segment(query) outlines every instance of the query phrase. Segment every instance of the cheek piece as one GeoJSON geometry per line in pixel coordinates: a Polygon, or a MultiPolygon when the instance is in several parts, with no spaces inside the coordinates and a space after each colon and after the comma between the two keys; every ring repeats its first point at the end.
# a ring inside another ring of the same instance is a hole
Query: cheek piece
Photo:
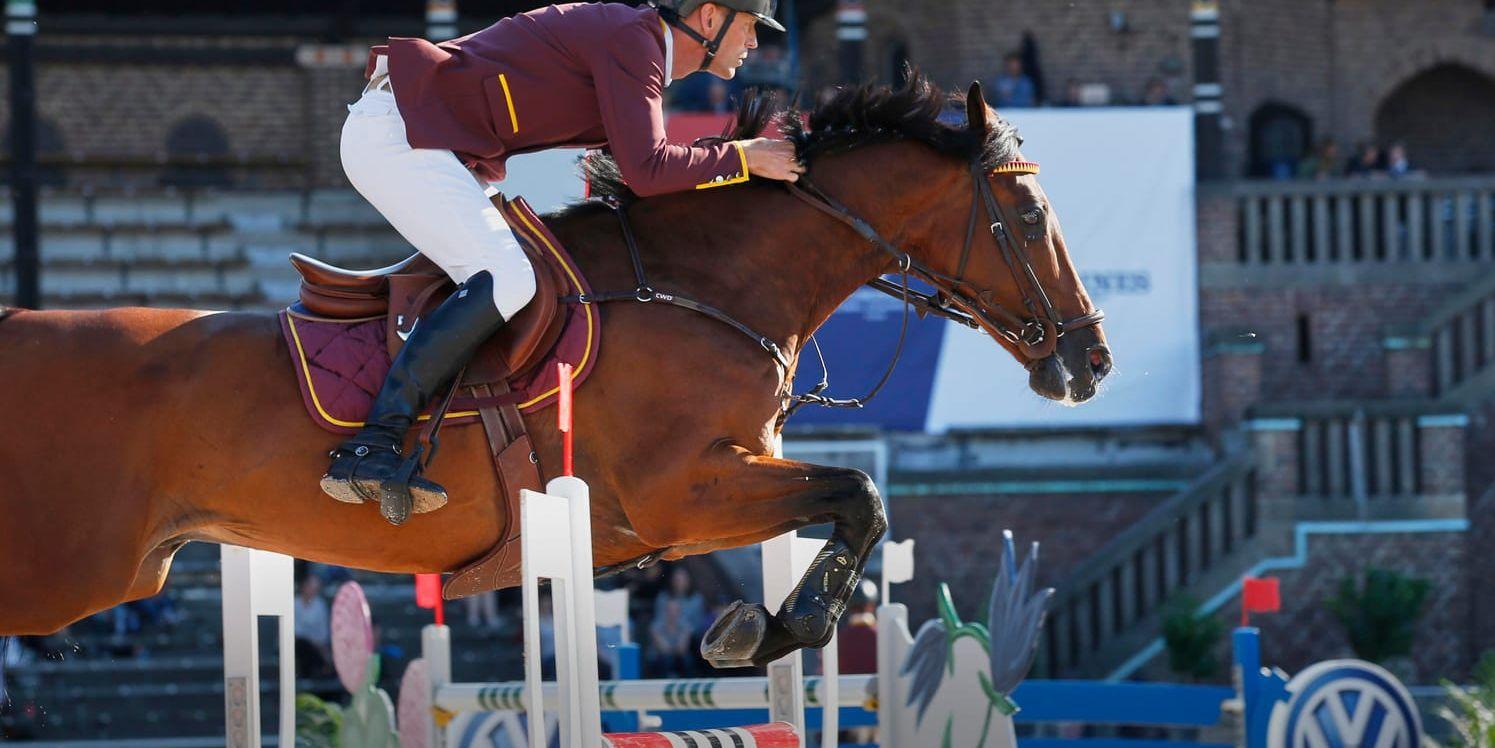
{"type": "Polygon", "coordinates": [[[728,9],[726,19],[714,39],[708,39],[684,23],[677,14],[668,8],[660,7],[657,9],[666,22],[691,38],[702,44],[705,49],[705,55],[698,70],[706,70],[714,59],[720,48],[721,44],[732,25],[739,11],[732,9],[728,9]]]}

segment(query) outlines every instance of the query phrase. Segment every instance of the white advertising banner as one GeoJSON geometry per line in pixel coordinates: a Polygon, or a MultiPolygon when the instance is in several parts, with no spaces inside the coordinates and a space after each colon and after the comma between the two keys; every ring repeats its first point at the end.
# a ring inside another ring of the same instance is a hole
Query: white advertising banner
{"type": "Polygon", "coordinates": [[[979,333],[947,323],[925,428],[1049,427],[1195,423],[1200,419],[1200,351],[1198,326],[1192,110],[1185,107],[1016,110],[1002,113],[1023,133],[1025,157],[1041,164],[1040,180],[1058,218],[1070,253],[1094,302],[1107,312],[1104,328],[1116,367],[1095,399],[1078,407],[1067,407],[1038,397],[1026,387],[1027,374],[1007,352],[979,333]]]}

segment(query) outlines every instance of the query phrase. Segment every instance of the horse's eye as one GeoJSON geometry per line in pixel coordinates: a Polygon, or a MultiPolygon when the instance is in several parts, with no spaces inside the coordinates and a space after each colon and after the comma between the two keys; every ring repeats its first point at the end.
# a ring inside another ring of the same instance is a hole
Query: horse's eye
{"type": "Polygon", "coordinates": [[[1036,225],[1039,221],[1042,215],[1040,210],[1036,208],[1021,212],[1020,217],[1025,224],[1032,225],[1036,225]]]}

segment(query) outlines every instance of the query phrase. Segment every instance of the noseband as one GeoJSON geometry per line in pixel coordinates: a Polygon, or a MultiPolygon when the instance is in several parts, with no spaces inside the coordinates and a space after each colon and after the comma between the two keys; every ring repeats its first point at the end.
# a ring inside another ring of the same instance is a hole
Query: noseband
{"type": "MultiPolygon", "coordinates": [[[[791,193],[811,206],[845,224],[892,257],[903,277],[901,284],[879,277],[866,285],[903,300],[923,315],[931,314],[977,329],[985,329],[1014,346],[1032,365],[1054,353],[1059,338],[1068,332],[1096,325],[1105,318],[1100,309],[1066,320],[1060,317],[1035,274],[1027,249],[1028,242],[1041,239],[1041,234],[1025,234],[1021,246],[1014,242],[1009,233],[1002,208],[996,199],[978,156],[971,159],[973,194],[966,235],[954,277],[935,270],[884,239],[870,224],[801,176],[799,183],[785,183],[791,193]],[[964,277],[974,242],[975,230],[982,206],[988,218],[988,228],[1017,285],[1027,314],[1012,312],[995,299],[992,291],[975,288],[964,277]],[[925,294],[908,288],[908,275],[913,275],[936,289],[935,294],[925,294]]],[[[1033,162],[1013,161],[998,165],[991,174],[1038,174],[1039,166],[1033,162]]]]}

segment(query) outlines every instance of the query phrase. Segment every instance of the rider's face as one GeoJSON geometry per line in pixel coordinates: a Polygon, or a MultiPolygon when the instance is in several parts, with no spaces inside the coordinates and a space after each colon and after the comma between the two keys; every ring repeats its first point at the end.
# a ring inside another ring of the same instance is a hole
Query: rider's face
{"type": "MultiPolygon", "coordinates": [[[[723,79],[731,79],[746,59],[750,50],[756,49],[758,45],[756,30],[757,19],[751,14],[739,11],[733,18],[731,26],[722,41],[715,57],[708,68],[709,72],[723,79]]],[[[730,11],[711,3],[703,5],[702,22],[706,38],[713,39],[720,30],[720,26],[728,17],[730,11]]]]}

